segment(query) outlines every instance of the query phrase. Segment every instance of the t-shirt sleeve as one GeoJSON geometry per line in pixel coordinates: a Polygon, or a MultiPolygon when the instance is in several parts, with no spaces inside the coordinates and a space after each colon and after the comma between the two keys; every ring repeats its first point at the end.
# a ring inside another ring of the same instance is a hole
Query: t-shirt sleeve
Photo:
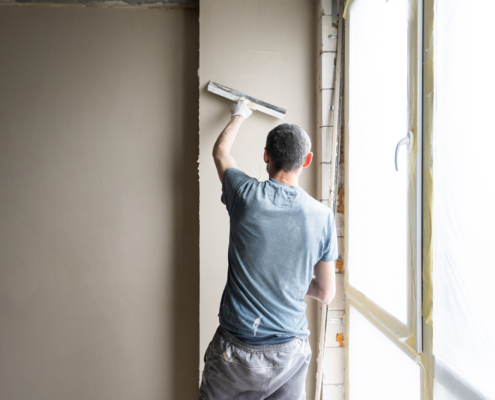
{"type": "Polygon", "coordinates": [[[237,195],[238,190],[241,186],[241,185],[249,180],[254,179],[250,177],[243,172],[236,168],[228,168],[224,173],[222,183],[222,193],[221,200],[223,204],[225,204],[230,216],[230,213],[235,209],[238,200],[237,195]]]}
{"type": "Polygon", "coordinates": [[[321,258],[322,261],[329,262],[338,259],[338,241],[335,223],[335,219],[333,214],[331,211],[328,219],[328,223],[326,231],[326,236],[324,240],[324,252],[321,258]]]}

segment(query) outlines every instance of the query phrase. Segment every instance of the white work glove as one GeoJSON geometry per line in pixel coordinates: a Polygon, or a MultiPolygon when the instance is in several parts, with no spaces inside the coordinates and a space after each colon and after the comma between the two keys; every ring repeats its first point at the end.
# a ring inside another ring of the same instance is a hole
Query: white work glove
{"type": "Polygon", "coordinates": [[[245,98],[240,98],[239,100],[234,103],[230,110],[231,114],[231,118],[232,117],[236,115],[241,115],[245,121],[252,113],[252,111],[248,106],[249,101],[245,98]]]}

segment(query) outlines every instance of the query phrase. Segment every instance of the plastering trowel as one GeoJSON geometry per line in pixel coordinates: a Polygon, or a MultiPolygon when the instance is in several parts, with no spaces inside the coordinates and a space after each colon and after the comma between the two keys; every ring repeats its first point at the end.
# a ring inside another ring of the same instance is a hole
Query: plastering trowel
{"type": "Polygon", "coordinates": [[[260,111],[280,119],[285,118],[286,110],[268,103],[267,103],[238,91],[219,84],[212,81],[210,81],[208,85],[208,91],[229,99],[235,101],[239,100],[241,98],[245,98],[251,102],[247,105],[250,109],[260,111]]]}

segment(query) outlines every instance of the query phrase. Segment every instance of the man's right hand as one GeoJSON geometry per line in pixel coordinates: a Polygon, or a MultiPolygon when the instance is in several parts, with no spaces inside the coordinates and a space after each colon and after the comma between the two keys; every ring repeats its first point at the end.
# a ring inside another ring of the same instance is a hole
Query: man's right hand
{"type": "Polygon", "coordinates": [[[231,114],[231,117],[238,115],[242,116],[245,121],[252,113],[252,111],[248,106],[249,102],[246,98],[242,98],[237,101],[233,105],[230,110],[231,114]]]}

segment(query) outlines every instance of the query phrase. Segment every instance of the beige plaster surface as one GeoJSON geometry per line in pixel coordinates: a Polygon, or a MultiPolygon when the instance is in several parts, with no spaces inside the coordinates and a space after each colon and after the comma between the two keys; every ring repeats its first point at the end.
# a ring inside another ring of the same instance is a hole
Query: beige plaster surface
{"type": "MultiPolygon", "coordinates": [[[[200,356],[202,370],[204,353],[218,325],[218,310],[221,296],[227,277],[228,215],[224,205],[220,201],[221,187],[211,155],[212,147],[218,135],[230,118],[229,110],[231,102],[206,91],[207,81],[212,80],[288,110],[284,122],[291,122],[302,126],[311,136],[315,153],[316,138],[315,125],[316,90],[315,27],[314,2],[310,0],[288,0],[280,1],[258,0],[202,0],[200,7],[200,203],[200,356]]],[[[240,169],[259,180],[264,180],[268,178],[262,156],[267,133],[282,121],[260,113],[255,113],[242,127],[233,149],[233,155],[240,169]]],[[[317,309],[315,301],[309,299],[307,312],[311,333],[310,338],[313,354],[307,381],[308,398],[314,397],[317,323],[316,318],[317,309]]],[[[300,185],[310,194],[316,197],[316,164],[312,164],[301,176],[300,185]]]]}
{"type": "Polygon", "coordinates": [[[84,400],[107,399],[135,400],[192,399],[197,396],[199,340],[198,199],[197,155],[198,97],[198,10],[108,9],[72,7],[0,6],[0,399],[35,400],[84,400]]]}

